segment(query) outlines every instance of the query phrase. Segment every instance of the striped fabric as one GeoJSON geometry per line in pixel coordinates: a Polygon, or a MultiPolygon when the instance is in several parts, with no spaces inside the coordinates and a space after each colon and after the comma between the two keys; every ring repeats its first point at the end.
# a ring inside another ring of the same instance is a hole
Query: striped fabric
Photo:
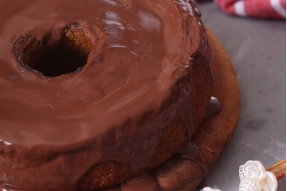
{"type": "MultiPolygon", "coordinates": [[[[214,0],[224,12],[225,12],[232,15],[243,16],[251,17],[268,18],[282,19],[286,19],[286,0],[214,0]]],[[[197,0],[198,2],[202,0],[197,0]]]]}

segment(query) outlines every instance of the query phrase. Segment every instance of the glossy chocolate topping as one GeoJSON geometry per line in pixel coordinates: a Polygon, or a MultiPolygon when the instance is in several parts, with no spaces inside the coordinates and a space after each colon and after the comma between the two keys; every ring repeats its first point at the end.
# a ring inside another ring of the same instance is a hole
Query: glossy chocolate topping
{"type": "Polygon", "coordinates": [[[84,174],[96,163],[107,160],[115,160],[130,164],[133,174],[137,174],[147,167],[162,127],[178,114],[185,116],[187,111],[178,112],[189,98],[192,87],[190,82],[173,95],[171,91],[178,81],[190,73],[192,62],[189,57],[199,49],[202,25],[196,18],[197,14],[192,6],[184,0],[26,0],[0,0],[0,158],[0,185],[6,190],[40,191],[63,190],[72,191],[77,190],[79,181],[84,174]],[[77,22],[91,47],[85,66],[74,72],[53,77],[43,75],[18,63],[12,48],[20,37],[30,35],[50,46],[61,39],[64,28],[77,22]]]}
{"type": "Polygon", "coordinates": [[[196,180],[192,179],[190,174],[197,173],[198,177],[194,176],[195,178],[201,177],[200,181],[207,177],[208,171],[206,162],[198,147],[194,144],[190,142],[184,146],[181,150],[160,166],[149,173],[137,178],[135,178],[127,182],[120,186],[120,191],[159,191],[166,190],[175,191],[184,189],[185,190],[193,190],[194,186],[196,180]]]}
{"type": "Polygon", "coordinates": [[[208,110],[205,117],[207,118],[212,117],[218,114],[222,109],[222,105],[216,97],[211,97],[210,106],[209,104],[208,110]]]}

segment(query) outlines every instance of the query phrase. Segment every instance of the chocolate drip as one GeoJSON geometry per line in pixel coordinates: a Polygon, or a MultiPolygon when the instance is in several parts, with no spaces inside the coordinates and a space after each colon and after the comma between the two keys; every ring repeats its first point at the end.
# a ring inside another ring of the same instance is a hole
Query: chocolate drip
{"type": "Polygon", "coordinates": [[[212,117],[218,114],[222,109],[222,105],[216,97],[211,97],[210,106],[209,104],[208,111],[205,117],[207,118],[212,117]]]}
{"type": "Polygon", "coordinates": [[[196,188],[198,184],[206,178],[208,171],[207,165],[205,160],[198,147],[192,143],[187,143],[180,151],[167,161],[155,169],[150,173],[140,177],[131,180],[125,183],[119,187],[119,191],[155,191],[168,190],[172,191],[183,190],[192,190],[196,188]],[[194,179],[190,179],[190,175],[195,173],[199,175],[194,179]]]}
{"type": "Polygon", "coordinates": [[[121,191],[136,191],[134,190],[141,191],[159,191],[159,188],[156,180],[153,176],[152,174],[144,174],[146,175],[136,178],[135,178],[127,182],[120,187],[121,191]]]}

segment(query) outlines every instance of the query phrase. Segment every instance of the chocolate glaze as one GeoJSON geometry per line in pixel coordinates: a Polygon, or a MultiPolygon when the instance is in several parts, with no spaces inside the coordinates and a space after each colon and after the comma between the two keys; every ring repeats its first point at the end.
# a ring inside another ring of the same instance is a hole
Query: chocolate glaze
{"type": "MultiPolygon", "coordinates": [[[[192,82],[187,83],[175,93],[171,91],[180,79],[190,74],[192,61],[189,57],[198,51],[201,39],[202,24],[194,13],[194,8],[185,0],[85,0],[24,0],[1,0],[0,5],[0,127],[0,184],[4,190],[41,191],[62,190],[73,191],[78,189],[79,180],[93,165],[103,161],[115,160],[131,165],[133,175],[141,174],[147,167],[161,131],[173,117],[184,116],[192,110],[191,105],[183,107],[184,103],[190,103],[189,98],[192,88],[192,82]],[[65,26],[75,22],[79,24],[91,46],[91,50],[84,68],[80,71],[55,77],[45,77],[18,64],[12,50],[14,44],[19,37],[26,35],[32,35],[40,41],[48,34],[52,34],[51,42],[59,40],[60,33],[65,26]]],[[[188,121],[192,133],[195,131],[188,121]]],[[[207,57],[210,52],[205,52],[207,57]]]]}
{"type": "Polygon", "coordinates": [[[208,171],[207,164],[199,148],[195,144],[190,142],[181,149],[180,151],[167,161],[149,173],[139,177],[133,179],[119,186],[118,190],[123,191],[157,191],[168,190],[172,191],[183,190],[191,190],[193,188],[207,177],[208,171]],[[195,174],[193,173],[198,173],[198,177],[194,176],[196,180],[193,180],[191,174],[195,174]],[[198,171],[192,171],[198,168],[198,171]]]}
{"type": "MultiPolygon", "coordinates": [[[[184,190],[190,191],[197,186],[197,189],[201,190],[205,187],[207,187],[205,180],[210,170],[210,162],[205,159],[206,156],[202,155],[201,151],[197,145],[191,142],[185,146],[177,153],[168,160],[153,170],[149,173],[144,175],[139,178],[134,178],[133,181],[129,181],[112,191],[124,191],[135,190],[156,191],[169,190],[173,191],[184,190]],[[200,170],[199,172],[194,171],[187,168],[183,165],[181,166],[177,164],[185,160],[190,161],[194,166],[198,166],[200,170]],[[188,181],[184,181],[185,177],[182,175],[189,174],[188,181]],[[164,187],[160,186],[158,182],[165,182],[164,187]],[[200,182],[193,184],[199,179],[200,182]],[[172,184],[174,181],[177,184],[172,184]],[[172,182],[170,185],[168,182],[172,182]],[[179,171],[181,173],[176,173],[179,171]]],[[[222,104],[217,98],[212,96],[210,102],[207,113],[205,117],[208,118],[215,116],[219,114],[223,108],[222,104]]],[[[215,124],[205,123],[202,125],[200,130],[204,130],[204,126],[213,128],[215,124]]],[[[208,148],[210,153],[216,151],[211,150],[208,148]]],[[[203,142],[198,145],[202,145],[206,146],[203,142]]],[[[204,120],[210,120],[209,118],[204,120]]]]}
{"type": "Polygon", "coordinates": [[[222,109],[222,105],[216,97],[211,97],[211,99],[210,104],[208,108],[208,112],[207,112],[205,117],[207,118],[212,117],[218,114],[222,109]]]}
{"type": "Polygon", "coordinates": [[[156,180],[151,173],[149,173],[137,178],[132,179],[120,186],[120,190],[123,191],[136,191],[134,190],[141,191],[159,191],[159,187],[156,180]]]}

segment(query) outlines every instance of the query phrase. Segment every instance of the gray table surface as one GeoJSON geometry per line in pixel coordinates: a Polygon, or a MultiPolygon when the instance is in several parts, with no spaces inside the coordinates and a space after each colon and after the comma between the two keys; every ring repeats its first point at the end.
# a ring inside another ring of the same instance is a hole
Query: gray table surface
{"type": "MultiPolygon", "coordinates": [[[[225,14],[220,9],[214,2],[196,4],[202,13],[202,18],[205,25],[208,28],[217,36],[224,46],[229,54],[238,77],[240,89],[241,103],[241,110],[237,128],[234,134],[232,141],[212,172],[207,180],[207,184],[211,187],[216,187],[225,191],[234,191],[238,190],[239,183],[238,170],[239,166],[249,160],[260,160],[266,168],[287,157],[286,156],[286,76],[286,22],[282,20],[258,19],[233,17],[225,14]]],[[[286,190],[286,178],[279,181],[278,191],[286,190]]]]}

